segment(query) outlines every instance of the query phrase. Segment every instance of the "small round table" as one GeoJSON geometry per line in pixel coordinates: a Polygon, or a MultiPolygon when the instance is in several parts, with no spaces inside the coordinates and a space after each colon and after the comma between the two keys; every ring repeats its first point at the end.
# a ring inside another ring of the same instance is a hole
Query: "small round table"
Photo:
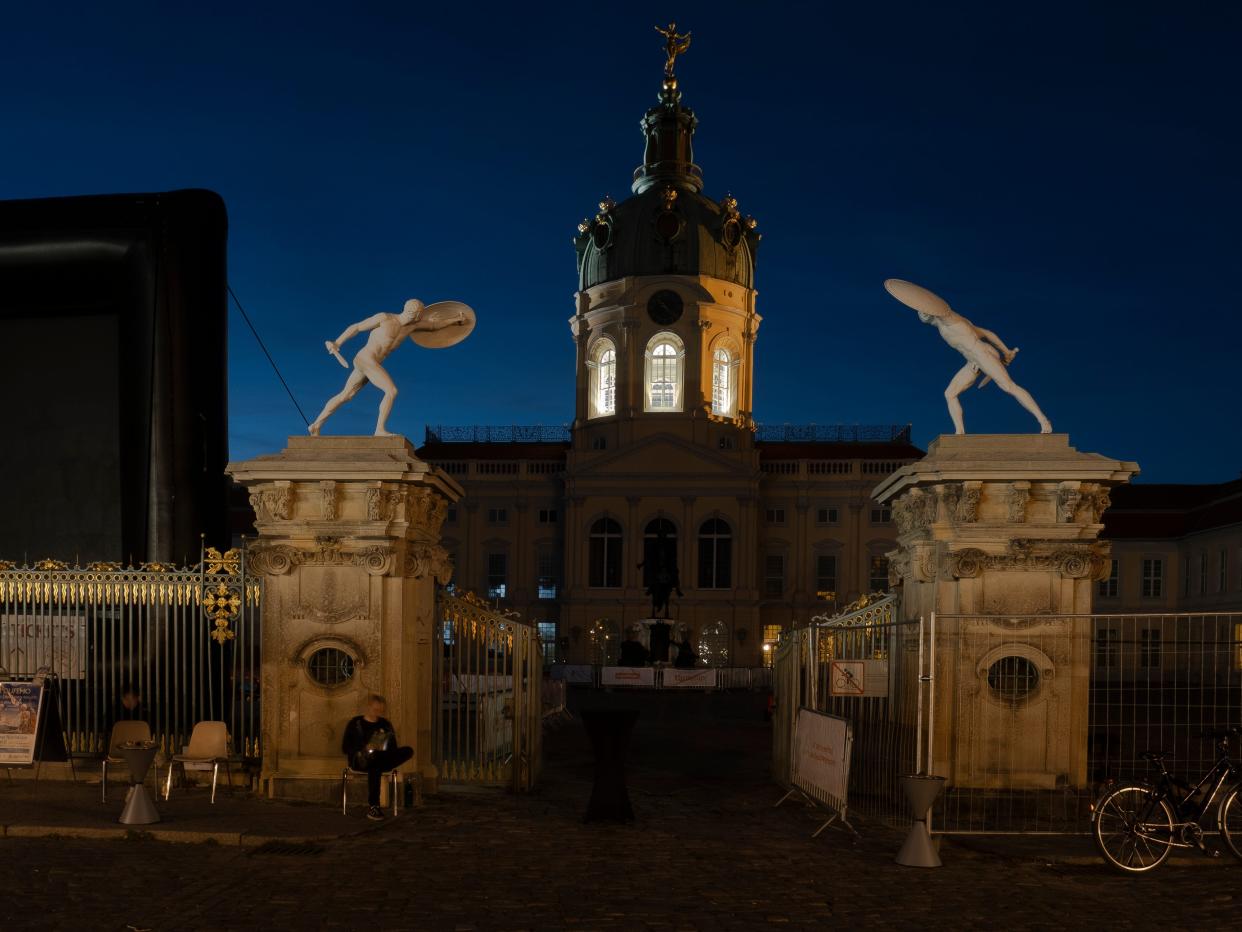
{"type": "Polygon", "coordinates": [[[130,786],[123,811],[119,819],[120,824],[135,825],[151,824],[162,821],[144,784],[145,777],[156,755],[158,748],[155,742],[128,742],[118,746],[117,749],[126,762],[130,773],[130,786]]]}

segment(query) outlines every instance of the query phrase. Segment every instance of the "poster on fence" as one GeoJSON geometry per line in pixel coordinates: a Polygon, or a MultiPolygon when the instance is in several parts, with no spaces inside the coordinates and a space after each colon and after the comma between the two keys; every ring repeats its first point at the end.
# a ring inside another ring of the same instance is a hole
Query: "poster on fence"
{"type": "Polygon", "coordinates": [[[880,698],[887,697],[889,677],[887,660],[831,660],[828,679],[830,694],[835,697],[849,697],[880,698]]]}
{"type": "Polygon", "coordinates": [[[793,783],[810,797],[834,808],[843,810],[846,804],[852,736],[852,729],[847,719],[801,707],[798,712],[794,744],[793,783]]]}
{"type": "Polygon", "coordinates": [[[605,686],[622,686],[651,687],[655,686],[654,675],[654,669],[649,667],[603,667],[601,673],[601,683],[605,686]]]}
{"type": "Polygon", "coordinates": [[[668,667],[663,669],[662,680],[662,685],[667,688],[714,688],[716,684],[716,670],[712,668],[700,669],[680,669],[668,667]]]}
{"type": "Polygon", "coordinates": [[[82,679],[85,675],[87,647],[87,618],[81,615],[0,614],[0,666],[11,676],[32,676],[42,668],[54,671],[63,679],[82,679]]]}
{"type": "Polygon", "coordinates": [[[44,690],[41,684],[29,682],[0,682],[0,765],[28,765],[34,762],[35,746],[44,690]]]}

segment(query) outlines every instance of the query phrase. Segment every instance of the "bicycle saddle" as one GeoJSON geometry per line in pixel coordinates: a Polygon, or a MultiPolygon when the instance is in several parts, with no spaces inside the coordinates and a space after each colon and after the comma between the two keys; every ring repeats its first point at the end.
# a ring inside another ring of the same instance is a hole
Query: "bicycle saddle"
{"type": "Polygon", "coordinates": [[[1162,751],[1151,751],[1150,750],[1141,752],[1140,757],[1151,762],[1162,762],[1166,757],[1171,756],[1168,752],[1162,751]]]}

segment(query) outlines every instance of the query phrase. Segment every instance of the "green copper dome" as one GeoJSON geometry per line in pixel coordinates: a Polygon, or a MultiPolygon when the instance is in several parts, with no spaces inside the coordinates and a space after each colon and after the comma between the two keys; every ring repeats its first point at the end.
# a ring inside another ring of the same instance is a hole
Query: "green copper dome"
{"type": "Polygon", "coordinates": [[[634,172],[633,196],[618,204],[605,197],[595,218],[581,222],[575,244],[578,260],[580,290],[623,277],[667,274],[711,276],[753,288],[755,250],[759,240],[754,219],[740,215],[735,198],[728,195],[718,203],[702,195],[702,172],[693,161],[692,140],[697,121],[691,109],[682,107],[675,77],[665,80],[659,103],[645,114],[640,124],[647,140],[643,164],[634,172]]]}

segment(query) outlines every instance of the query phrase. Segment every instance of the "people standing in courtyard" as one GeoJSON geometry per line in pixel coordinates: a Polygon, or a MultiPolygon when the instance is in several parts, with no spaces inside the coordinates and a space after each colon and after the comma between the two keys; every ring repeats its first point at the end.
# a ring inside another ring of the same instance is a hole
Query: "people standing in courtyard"
{"type": "Polygon", "coordinates": [[[621,642],[619,649],[618,665],[628,667],[640,667],[647,664],[649,657],[649,651],[635,636],[632,630],[627,633],[626,639],[621,642]]]}
{"type": "Polygon", "coordinates": [[[348,764],[354,770],[366,772],[368,784],[368,818],[377,822],[384,818],[380,805],[380,789],[381,775],[412,759],[413,751],[411,747],[398,747],[394,726],[384,717],[386,702],[383,696],[372,694],[368,698],[365,712],[351,719],[345,727],[342,742],[342,751],[346,756],[348,764]]]}

